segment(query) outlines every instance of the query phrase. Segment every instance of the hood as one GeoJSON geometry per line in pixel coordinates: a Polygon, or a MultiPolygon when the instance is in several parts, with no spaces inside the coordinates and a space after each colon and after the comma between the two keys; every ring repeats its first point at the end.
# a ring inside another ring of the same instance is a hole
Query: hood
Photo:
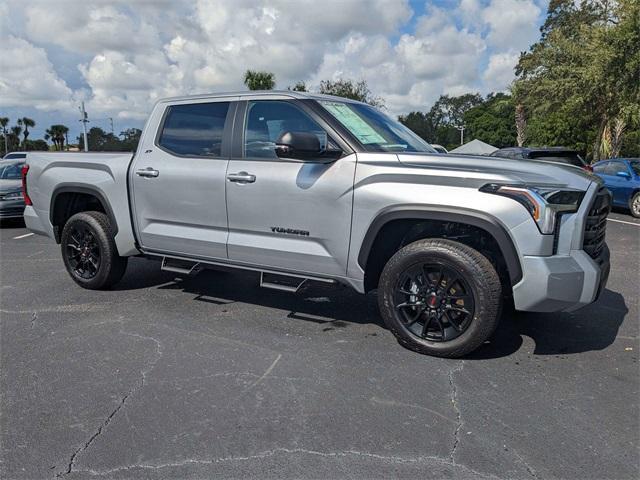
{"type": "Polygon", "coordinates": [[[465,179],[465,184],[474,183],[479,187],[491,182],[565,187],[582,190],[587,190],[590,184],[594,182],[602,183],[598,177],[586,171],[576,167],[548,162],[531,160],[516,160],[497,157],[457,155],[441,155],[404,153],[397,156],[402,164],[413,167],[433,169],[435,174],[465,179]]]}
{"type": "Polygon", "coordinates": [[[22,185],[21,180],[7,179],[0,179],[0,193],[5,193],[12,192],[17,190],[21,190],[22,185]]]}

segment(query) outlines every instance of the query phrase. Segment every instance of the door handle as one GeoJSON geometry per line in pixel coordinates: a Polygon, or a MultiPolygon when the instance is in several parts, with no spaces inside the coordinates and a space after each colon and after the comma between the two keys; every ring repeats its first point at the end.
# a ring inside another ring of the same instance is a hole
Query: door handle
{"type": "Polygon", "coordinates": [[[155,170],[151,167],[146,167],[148,168],[136,170],[136,174],[139,176],[147,178],[155,178],[159,176],[159,171],[155,170]]]}
{"type": "Polygon", "coordinates": [[[256,176],[243,171],[242,172],[229,174],[228,173],[227,178],[230,182],[243,183],[254,183],[256,180],[256,176]]]}

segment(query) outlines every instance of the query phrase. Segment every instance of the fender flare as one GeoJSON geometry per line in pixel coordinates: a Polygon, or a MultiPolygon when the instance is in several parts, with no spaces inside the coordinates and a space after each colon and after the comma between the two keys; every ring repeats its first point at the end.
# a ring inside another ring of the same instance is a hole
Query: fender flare
{"type": "Polygon", "coordinates": [[[358,256],[358,264],[365,271],[369,255],[378,234],[384,225],[391,221],[405,219],[433,220],[455,222],[470,225],[484,230],[495,239],[500,249],[508,269],[511,284],[515,286],[522,278],[522,269],[517,250],[505,227],[494,217],[485,213],[452,208],[432,207],[424,207],[413,205],[393,207],[385,210],[378,215],[370,225],[362,242],[358,256]]]}
{"type": "MultiPolygon", "coordinates": [[[[95,186],[90,186],[82,184],[64,183],[55,188],[52,194],[50,203],[49,216],[50,223],[53,225],[54,218],[53,217],[55,204],[59,195],[65,193],[78,193],[91,195],[97,198],[102,205],[113,229],[114,237],[118,232],[118,226],[112,207],[105,194],[95,186]]],[[[56,233],[56,237],[58,237],[60,233],[56,233]]]]}

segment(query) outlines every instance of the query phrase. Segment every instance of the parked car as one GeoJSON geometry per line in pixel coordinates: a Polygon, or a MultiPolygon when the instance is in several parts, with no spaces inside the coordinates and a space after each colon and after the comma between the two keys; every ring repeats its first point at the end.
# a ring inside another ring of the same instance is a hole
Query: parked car
{"type": "Polygon", "coordinates": [[[150,114],[136,153],[28,153],[25,169],[25,222],[31,231],[49,236],[61,245],[62,260],[72,279],[86,289],[106,289],[123,277],[129,256],[140,255],[162,259],[161,269],[187,274],[219,266],[259,271],[262,287],[295,292],[306,281],[347,284],[361,293],[376,289],[382,318],[401,343],[421,353],[459,358],[482,345],[496,328],[504,297],[511,297],[517,310],[544,312],[573,311],[596,300],[606,283],[609,271],[609,252],[604,238],[611,197],[599,178],[567,165],[470,156],[442,155],[401,124],[369,105],[337,97],[289,91],[285,92],[247,92],[175,98],[159,101],[150,114]]]}
{"type": "Polygon", "coordinates": [[[0,160],[0,219],[21,218],[23,215],[25,204],[22,193],[22,183],[21,170],[24,164],[24,160],[3,160],[0,160]]]}
{"type": "Polygon", "coordinates": [[[538,148],[528,147],[510,147],[499,149],[492,153],[491,156],[522,160],[530,159],[572,165],[588,171],[592,171],[592,167],[584,161],[577,151],[561,147],[542,147],[538,148]]]}
{"type": "Polygon", "coordinates": [[[449,153],[447,149],[443,146],[438,144],[430,144],[438,153],[447,154],[449,153]]]}
{"type": "Polygon", "coordinates": [[[2,159],[3,160],[12,160],[25,159],[27,154],[26,152],[10,152],[5,155],[2,159]]]}
{"type": "Polygon", "coordinates": [[[632,215],[637,218],[640,218],[640,159],[636,158],[617,158],[615,159],[605,160],[595,163],[593,166],[594,173],[603,179],[605,185],[611,192],[613,196],[613,205],[616,206],[629,209],[632,215]]]}

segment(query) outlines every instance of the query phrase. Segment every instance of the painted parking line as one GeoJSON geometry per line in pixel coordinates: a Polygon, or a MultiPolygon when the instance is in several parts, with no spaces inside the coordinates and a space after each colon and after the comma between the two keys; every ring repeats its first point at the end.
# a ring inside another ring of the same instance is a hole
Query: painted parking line
{"type": "Polygon", "coordinates": [[[631,222],[619,220],[609,218],[606,220],[613,222],[619,223],[636,226],[636,227],[640,227],[640,224],[638,223],[631,222]]]}
{"type": "Polygon", "coordinates": [[[26,234],[14,237],[12,238],[15,239],[21,239],[34,235],[34,233],[28,233],[26,234]]]}

